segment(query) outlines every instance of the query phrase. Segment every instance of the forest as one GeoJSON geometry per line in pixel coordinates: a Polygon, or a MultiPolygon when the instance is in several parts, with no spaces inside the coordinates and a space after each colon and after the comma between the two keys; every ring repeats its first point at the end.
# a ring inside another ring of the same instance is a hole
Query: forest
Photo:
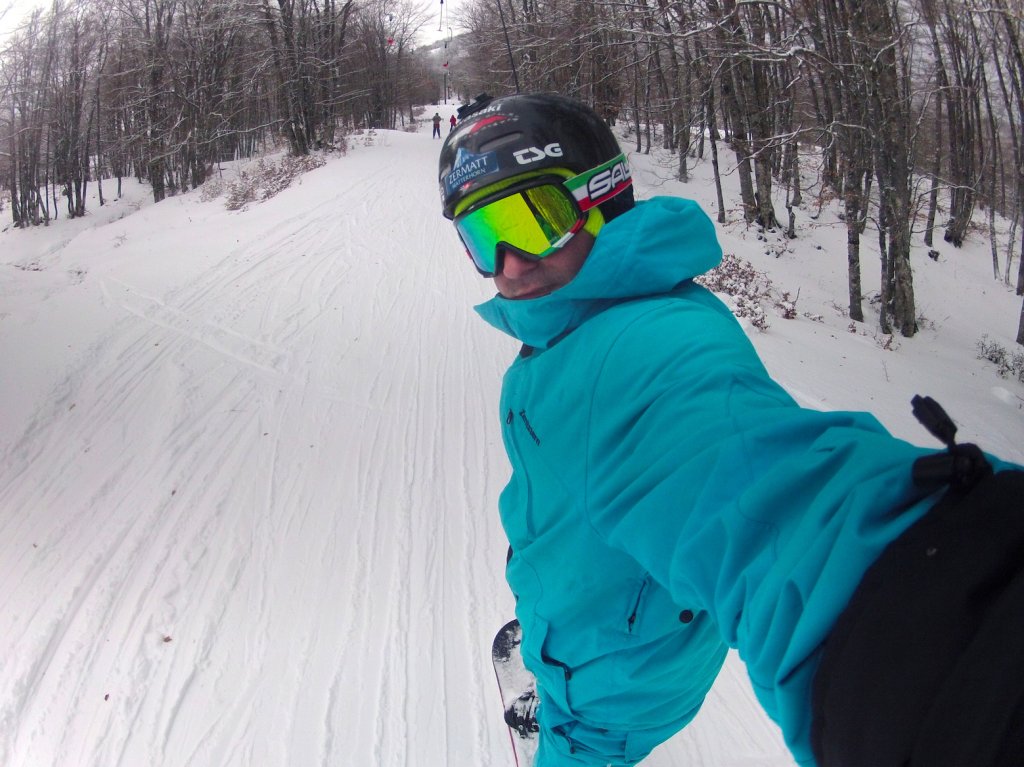
{"type": "MultiPolygon", "coordinates": [[[[87,184],[106,180],[134,176],[150,183],[155,200],[202,185],[217,163],[283,149],[296,156],[344,147],[344,135],[356,129],[403,128],[416,118],[417,105],[466,100],[481,92],[554,91],[585,100],[611,123],[625,123],[636,153],[659,147],[673,153],[677,178],[685,181],[694,163],[710,158],[717,172],[723,151],[739,177],[740,199],[725,201],[719,184],[718,217],[733,209],[750,226],[798,237],[797,219],[833,202],[841,207],[847,232],[848,314],[863,322],[861,238],[877,235],[881,269],[880,330],[909,337],[918,331],[910,256],[913,238],[958,249],[972,230],[991,241],[992,277],[1024,296],[1024,0],[446,0],[432,11],[405,0],[54,0],[48,9],[34,13],[0,47],[0,203],[17,227],[45,224],[57,215],[84,216],[87,184]]],[[[1024,346],[1024,303],[1016,341],[1024,346]]]]}

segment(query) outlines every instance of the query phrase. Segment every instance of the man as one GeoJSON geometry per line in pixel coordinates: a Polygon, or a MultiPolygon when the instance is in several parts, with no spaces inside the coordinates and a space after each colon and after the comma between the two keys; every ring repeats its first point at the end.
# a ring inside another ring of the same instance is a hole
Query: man
{"type": "Polygon", "coordinates": [[[432,138],[441,138],[440,125],[442,119],[438,111],[434,113],[436,114],[432,117],[433,129],[432,134],[432,138]]]}
{"type": "Polygon", "coordinates": [[[524,95],[479,101],[460,111],[459,125],[442,146],[439,176],[444,207],[478,272],[493,280],[499,295],[476,309],[488,322],[524,343],[504,379],[500,403],[504,443],[513,469],[498,509],[511,546],[506,572],[523,632],[522,657],[537,679],[540,746],[535,767],[634,765],[695,716],[730,647],[739,649],[760,702],[781,728],[797,762],[831,767],[1020,765],[1024,750],[1024,516],[1020,512],[1024,475],[970,446],[956,445],[948,417],[922,402],[922,415],[950,447],[940,455],[893,438],[869,414],[802,410],[767,374],[743,331],[722,303],[692,280],[722,258],[712,222],[693,202],[667,196],[634,204],[629,167],[608,127],[589,109],[562,96],[524,95]],[[964,740],[971,705],[985,713],[980,730],[964,740]],[[978,669],[1000,670],[978,689],[978,669]]]}

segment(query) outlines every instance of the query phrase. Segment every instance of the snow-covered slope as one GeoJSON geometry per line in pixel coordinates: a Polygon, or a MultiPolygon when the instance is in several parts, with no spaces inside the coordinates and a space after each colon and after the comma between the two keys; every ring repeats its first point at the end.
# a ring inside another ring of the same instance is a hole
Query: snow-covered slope
{"type": "MultiPolygon", "coordinates": [[[[7,766],[296,765],[454,766],[509,765],[510,752],[489,660],[490,640],[513,608],[502,578],[505,544],[494,508],[507,474],[496,417],[499,377],[518,346],[481,322],[469,307],[492,292],[465,260],[451,227],[439,216],[435,177],[438,146],[427,128],[419,133],[380,132],[355,138],[347,156],[336,156],[271,200],[234,213],[194,192],[152,206],[139,186],[80,221],[59,220],[46,229],[0,232],[0,763],[7,766]]],[[[1019,300],[988,278],[985,248],[917,261],[923,314],[931,321],[919,338],[883,352],[868,326],[852,334],[831,298],[844,295],[844,232],[839,224],[808,227],[780,258],[764,256],[766,244],[735,222],[722,230],[724,246],[768,271],[779,288],[800,294],[798,308],[823,319],[773,320],[768,333],[750,332],[772,370],[804,403],[823,408],[869,407],[902,437],[929,442],[909,416],[908,399],[918,391],[935,395],[963,425],[962,436],[1020,461],[1024,386],[1004,381],[972,356],[982,331],[1010,347],[1019,300]]],[[[757,709],[738,660],[732,658],[696,724],[651,756],[650,766],[779,767],[792,764],[775,729],[757,709]]],[[[640,194],[671,193],[713,199],[709,183],[677,184],[650,156],[633,157],[640,194]]]]}

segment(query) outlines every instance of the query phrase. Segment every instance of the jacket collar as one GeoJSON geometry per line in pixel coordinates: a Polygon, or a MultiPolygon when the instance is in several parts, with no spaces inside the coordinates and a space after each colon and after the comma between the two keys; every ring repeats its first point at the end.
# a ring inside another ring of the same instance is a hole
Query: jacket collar
{"type": "Polygon", "coordinates": [[[566,285],[549,295],[527,300],[510,300],[499,295],[476,307],[476,311],[489,323],[530,347],[541,349],[549,348],[593,316],[613,305],[629,299],[666,293],[681,283],[707,271],[720,263],[722,254],[712,222],[694,201],[668,196],[637,203],[633,209],[609,222],[600,231],[594,246],[576,277],[566,285]]]}

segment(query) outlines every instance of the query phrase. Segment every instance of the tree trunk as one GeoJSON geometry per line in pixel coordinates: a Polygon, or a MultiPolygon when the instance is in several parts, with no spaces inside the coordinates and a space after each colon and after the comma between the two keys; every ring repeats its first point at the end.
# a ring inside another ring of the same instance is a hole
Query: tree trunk
{"type": "Polygon", "coordinates": [[[944,13],[946,50],[953,74],[947,94],[947,114],[949,122],[950,170],[952,186],[950,193],[950,216],[943,239],[959,248],[963,243],[975,208],[977,193],[977,172],[975,163],[977,146],[981,139],[976,117],[978,96],[976,64],[972,59],[959,26],[959,15],[964,12],[959,2],[954,6],[946,0],[944,13]]]}
{"type": "MultiPolygon", "coordinates": [[[[718,132],[715,119],[715,113],[713,95],[713,85],[708,85],[706,110],[712,158],[712,163],[717,197],[718,211],[717,221],[724,224],[726,220],[725,211],[725,206],[719,164],[717,144],[718,132]]],[[[1024,264],[1024,256],[1021,263],[1024,264]]]]}
{"type": "Polygon", "coordinates": [[[884,0],[864,0],[851,15],[852,31],[862,47],[863,71],[869,82],[868,118],[875,129],[875,166],[888,243],[883,272],[883,297],[887,286],[891,286],[891,320],[906,338],[916,334],[916,312],[910,256],[910,223],[912,212],[912,153],[909,102],[906,85],[908,77],[907,65],[899,45],[899,22],[897,7],[884,0]]]}
{"type": "Polygon", "coordinates": [[[924,242],[929,248],[933,248],[933,238],[938,200],[939,181],[942,172],[943,140],[943,100],[948,98],[948,79],[942,61],[942,56],[936,30],[936,25],[933,20],[930,25],[933,53],[936,63],[937,80],[940,87],[935,96],[936,106],[935,128],[936,135],[929,196],[927,220],[924,236],[924,242]]]}
{"type": "Polygon", "coordinates": [[[893,280],[889,250],[887,246],[886,230],[888,217],[886,209],[886,203],[884,199],[880,199],[879,208],[877,234],[879,243],[879,250],[881,266],[881,280],[879,310],[879,326],[881,331],[886,334],[893,334],[893,328],[891,320],[892,310],[893,280]]]}
{"type": "Polygon", "coordinates": [[[1022,306],[1020,316],[1017,334],[1016,338],[1016,342],[1024,347],[1024,302],[1022,302],[1022,306]]]}
{"type": "Polygon", "coordinates": [[[861,231],[861,215],[862,207],[866,207],[866,201],[861,197],[865,172],[863,166],[849,158],[847,162],[846,178],[844,182],[844,210],[847,235],[849,313],[851,319],[860,322],[864,321],[862,302],[862,288],[859,255],[861,231]]]}
{"type": "Polygon", "coordinates": [[[1024,227],[1021,227],[1021,254],[1019,259],[1019,263],[1016,287],[1016,295],[1024,295],[1024,227]]]}

